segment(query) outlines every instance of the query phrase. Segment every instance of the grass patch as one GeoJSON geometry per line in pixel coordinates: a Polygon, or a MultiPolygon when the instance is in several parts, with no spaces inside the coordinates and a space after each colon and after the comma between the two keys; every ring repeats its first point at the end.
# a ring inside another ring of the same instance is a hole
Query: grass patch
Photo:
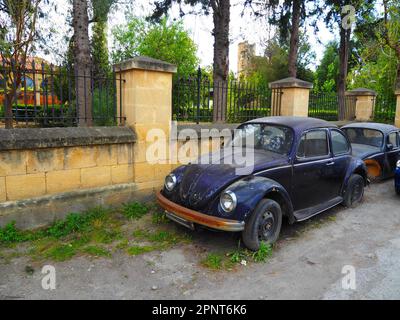
{"type": "Polygon", "coordinates": [[[132,246],[127,249],[127,253],[134,256],[139,255],[157,250],[160,248],[156,246],[132,246]]]}
{"type": "Polygon", "coordinates": [[[222,269],[224,256],[220,254],[216,253],[209,253],[201,262],[202,265],[208,268],[215,270],[219,270],[222,269]]]}
{"type": "Polygon", "coordinates": [[[61,243],[61,244],[54,245],[56,246],[50,248],[44,252],[44,257],[56,261],[64,261],[69,259],[73,257],[77,252],[73,245],[66,243],[68,244],[61,243]]]}
{"type": "Polygon", "coordinates": [[[266,262],[266,261],[272,254],[272,247],[269,243],[261,242],[260,245],[259,249],[255,252],[253,253],[252,257],[254,261],[255,262],[259,263],[260,262],[266,262]]]}
{"type": "Polygon", "coordinates": [[[189,235],[184,233],[177,233],[165,230],[149,231],[142,229],[138,229],[133,231],[132,235],[134,238],[158,244],[159,247],[166,248],[183,242],[188,243],[191,239],[189,235]]]}
{"type": "Polygon", "coordinates": [[[98,257],[110,257],[111,255],[111,253],[106,249],[104,247],[91,245],[92,246],[88,246],[83,249],[84,252],[90,255],[98,257]]]}
{"type": "Polygon", "coordinates": [[[136,220],[142,217],[149,212],[149,208],[145,205],[138,202],[134,202],[127,204],[123,205],[122,210],[122,214],[127,218],[136,220]]]}
{"type": "Polygon", "coordinates": [[[162,224],[166,224],[170,222],[170,221],[167,217],[165,213],[157,211],[154,211],[152,215],[152,223],[158,225],[162,224]]]}

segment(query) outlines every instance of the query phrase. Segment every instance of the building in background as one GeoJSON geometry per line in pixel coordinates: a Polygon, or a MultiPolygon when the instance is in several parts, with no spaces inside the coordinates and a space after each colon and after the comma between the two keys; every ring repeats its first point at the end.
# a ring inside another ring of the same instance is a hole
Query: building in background
{"type": "Polygon", "coordinates": [[[247,40],[238,44],[238,57],[237,74],[239,78],[242,77],[246,77],[252,68],[252,59],[255,55],[255,44],[249,44],[247,40]]]}

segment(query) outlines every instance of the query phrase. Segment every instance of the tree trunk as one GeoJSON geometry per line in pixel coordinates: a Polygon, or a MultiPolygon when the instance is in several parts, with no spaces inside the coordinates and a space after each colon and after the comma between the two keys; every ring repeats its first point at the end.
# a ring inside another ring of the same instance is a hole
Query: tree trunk
{"type": "Polygon", "coordinates": [[[227,98],[227,89],[229,70],[229,34],[230,12],[230,0],[220,0],[218,1],[212,0],[211,5],[213,9],[213,16],[214,28],[213,32],[214,40],[213,74],[214,85],[213,108],[213,122],[222,122],[226,120],[227,98]]]}
{"type": "Polygon", "coordinates": [[[300,21],[301,9],[301,0],[293,0],[292,15],[291,27],[290,38],[290,44],[288,62],[288,71],[290,77],[297,77],[297,58],[298,54],[299,34],[300,21]]]}
{"type": "Polygon", "coordinates": [[[88,24],[89,26],[87,7],[87,0],[73,0],[73,21],[75,45],[74,52],[74,66],[76,81],[76,96],[78,125],[81,126],[91,126],[93,122],[92,115],[92,99],[91,76],[90,42],[88,32],[88,24]]]}
{"type": "Polygon", "coordinates": [[[346,114],[346,109],[345,96],[347,76],[348,70],[349,48],[350,42],[351,28],[343,28],[341,22],[339,26],[340,28],[340,36],[339,59],[339,67],[338,90],[338,120],[345,120],[346,114]]]}

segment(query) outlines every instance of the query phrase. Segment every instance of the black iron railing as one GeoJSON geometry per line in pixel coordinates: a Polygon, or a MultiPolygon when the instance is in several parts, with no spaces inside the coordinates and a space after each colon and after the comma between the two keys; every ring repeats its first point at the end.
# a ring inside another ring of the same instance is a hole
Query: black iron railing
{"type": "Polygon", "coordinates": [[[311,91],[309,97],[309,116],[311,117],[318,118],[330,121],[338,121],[338,96],[336,92],[315,92],[311,91]]]}
{"type": "Polygon", "coordinates": [[[172,116],[173,120],[195,122],[212,122],[215,118],[225,120],[226,122],[235,123],[272,115],[280,115],[281,90],[272,90],[264,86],[261,86],[246,82],[233,80],[214,82],[207,77],[203,77],[199,70],[197,76],[191,77],[178,77],[174,80],[173,87],[173,109],[172,116]],[[214,107],[217,107],[218,112],[213,116],[214,107]]]}
{"type": "Polygon", "coordinates": [[[121,121],[120,112],[116,111],[118,105],[122,109],[122,97],[117,95],[117,87],[121,87],[124,80],[114,72],[104,76],[94,76],[92,72],[77,74],[71,68],[42,64],[38,67],[33,61],[24,67],[17,66],[13,64],[0,64],[0,127],[4,127],[6,123],[10,124],[14,127],[36,127],[75,126],[84,124],[96,126],[109,126],[118,125],[121,121]],[[80,80],[83,86],[76,85],[80,80]]]}
{"type": "Polygon", "coordinates": [[[380,94],[378,93],[375,99],[374,116],[374,121],[378,122],[387,123],[394,123],[396,110],[396,96],[394,93],[390,92],[389,94],[380,94]]]}

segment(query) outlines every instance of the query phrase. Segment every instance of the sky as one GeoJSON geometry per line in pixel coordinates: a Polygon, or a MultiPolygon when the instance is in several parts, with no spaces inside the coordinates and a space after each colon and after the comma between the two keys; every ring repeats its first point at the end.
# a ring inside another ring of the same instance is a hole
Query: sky
{"type": "MultiPolygon", "coordinates": [[[[269,26],[264,19],[255,19],[250,15],[250,10],[246,10],[242,17],[243,8],[240,4],[241,0],[231,0],[230,44],[230,54],[229,56],[230,68],[233,72],[237,72],[237,48],[239,43],[245,40],[256,45],[256,54],[262,55],[263,49],[263,44],[273,33],[273,27],[269,26]]],[[[184,26],[189,32],[198,49],[198,55],[202,66],[212,65],[213,55],[212,16],[196,15],[188,15],[183,18],[184,26]]],[[[127,11],[132,14],[138,16],[146,16],[151,13],[152,7],[152,0],[124,0],[130,4],[127,6],[120,5],[109,14],[109,47],[112,48],[112,38],[111,31],[114,26],[126,22],[125,15],[127,11]]],[[[70,8],[70,4],[69,0],[57,0],[57,12],[52,12],[48,19],[49,27],[53,28],[53,38],[54,44],[49,45],[50,52],[53,52],[52,48],[56,43],[56,49],[62,53],[66,48],[63,38],[68,29],[65,19],[65,14],[70,8]]],[[[325,27],[322,21],[318,23],[319,31],[316,36],[311,27],[305,25],[305,31],[309,38],[309,41],[316,55],[315,63],[310,67],[314,70],[322,57],[325,45],[330,41],[334,39],[335,35],[325,27]]],[[[169,15],[169,19],[179,19],[179,11],[177,6],[174,6],[169,15]]],[[[44,57],[56,63],[59,58],[56,54],[52,53],[44,57]]]]}

